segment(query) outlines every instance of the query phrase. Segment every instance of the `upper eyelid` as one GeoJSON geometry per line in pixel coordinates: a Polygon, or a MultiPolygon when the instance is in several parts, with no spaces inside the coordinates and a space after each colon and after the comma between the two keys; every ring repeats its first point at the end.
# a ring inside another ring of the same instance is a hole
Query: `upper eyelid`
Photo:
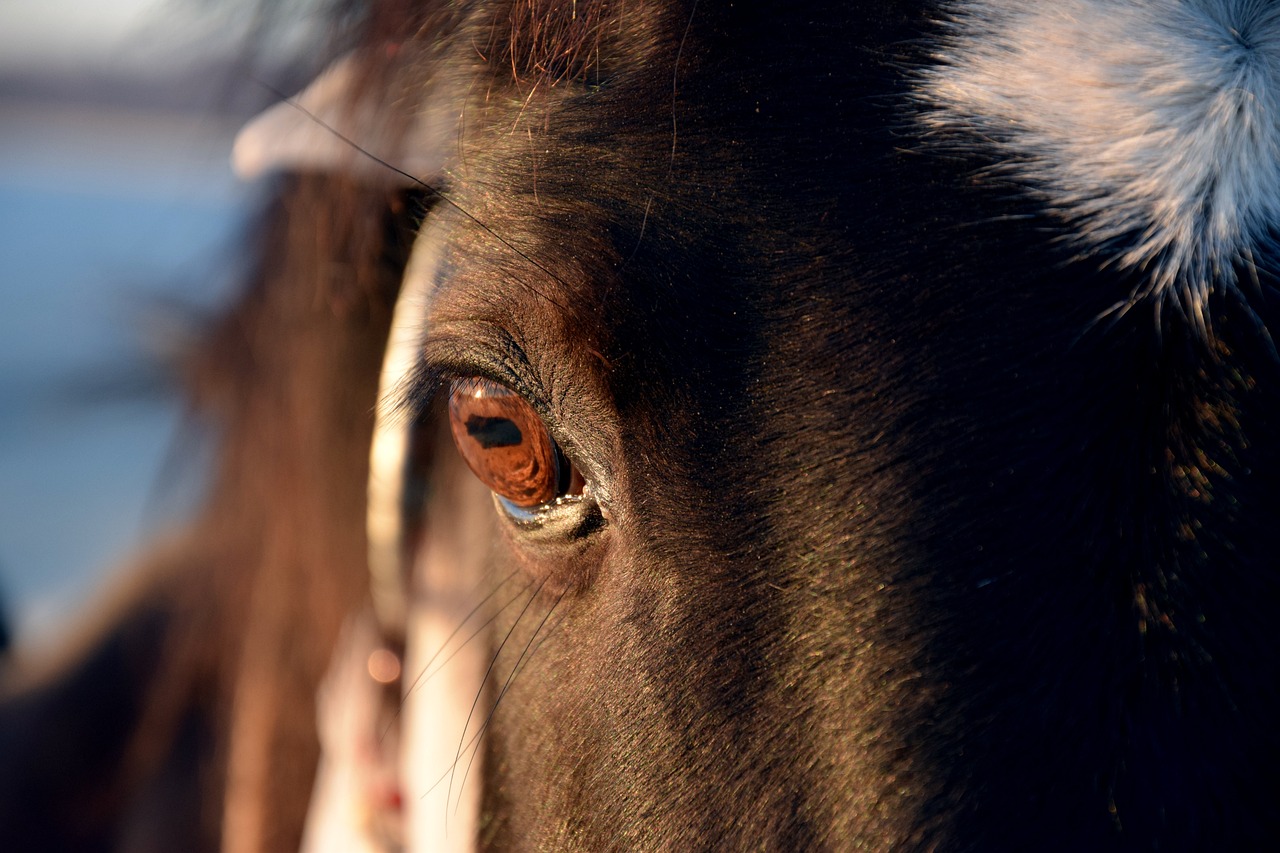
{"type": "MultiPolygon", "coordinates": [[[[503,385],[525,398],[544,418],[550,414],[550,402],[523,349],[507,331],[490,326],[486,326],[466,335],[446,332],[429,336],[421,351],[415,374],[432,378],[432,391],[438,394],[449,380],[481,377],[503,385]]],[[[422,399],[422,406],[429,405],[430,399],[422,399]]]]}
{"type": "MultiPolygon", "coordinates": [[[[608,491],[605,485],[610,476],[603,462],[608,457],[607,448],[582,430],[581,412],[575,404],[566,400],[566,394],[573,385],[566,375],[545,376],[537,370],[518,337],[505,328],[486,321],[467,320],[445,323],[433,328],[420,351],[417,372],[436,378],[433,389],[437,395],[448,388],[449,380],[481,377],[504,385],[525,399],[539,416],[556,442],[574,464],[597,485],[599,499],[605,500],[608,491]]],[[[417,411],[424,411],[432,399],[426,397],[417,411]]]]}
{"type": "MultiPolygon", "coordinates": [[[[602,506],[610,504],[612,474],[607,447],[598,440],[582,440],[581,422],[574,415],[576,409],[551,394],[552,387],[568,390],[570,384],[544,381],[518,340],[507,329],[482,321],[465,321],[434,328],[420,351],[417,370],[419,374],[433,377],[435,395],[448,388],[450,380],[480,377],[502,384],[521,396],[531,405],[563,452],[593,485],[595,498],[602,506]]],[[[431,404],[431,397],[422,401],[422,411],[431,404]]]]}
{"type": "Polygon", "coordinates": [[[378,404],[391,419],[413,420],[423,416],[452,380],[482,377],[506,386],[526,397],[527,383],[518,376],[524,371],[509,369],[503,360],[481,355],[486,349],[468,338],[459,337],[453,340],[440,336],[428,340],[419,351],[411,369],[378,404]]]}

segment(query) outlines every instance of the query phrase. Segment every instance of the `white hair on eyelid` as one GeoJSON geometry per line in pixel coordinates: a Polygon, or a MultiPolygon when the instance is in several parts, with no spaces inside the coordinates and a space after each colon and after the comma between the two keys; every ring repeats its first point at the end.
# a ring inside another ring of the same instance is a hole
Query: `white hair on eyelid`
{"type": "Polygon", "coordinates": [[[1052,210],[1071,221],[1079,248],[1121,268],[1143,271],[1149,292],[1176,298],[1190,314],[1202,317],[1205,297],[1214,284],[1234,285],[1233,263],[1252,261],[1253,253],[1280,220],[1280,3],[1262,0],[959,0],[943,5],[950,20],[934,66],[923,72],[919,93],[928,107],[923,120],[932,131],[961,131],[967,147],[994,145],[1003,162],[996,168],[1039,193],[1052,210]]]}

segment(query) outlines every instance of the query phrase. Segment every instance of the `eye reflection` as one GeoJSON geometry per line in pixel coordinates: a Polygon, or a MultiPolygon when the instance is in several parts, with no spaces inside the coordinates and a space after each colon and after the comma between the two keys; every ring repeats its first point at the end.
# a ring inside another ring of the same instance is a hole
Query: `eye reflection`
{"type": "Polygon", "coordinates": [[[545,504],[581,485],[581,480],[558,449],[541,419],[528,402],[510,389],[486,379],[473,378],[455,381],[450,389],[449,412],[452,435],[462,457],[480,480],[496,494],[518,508],[529,509],[545,504]]]}

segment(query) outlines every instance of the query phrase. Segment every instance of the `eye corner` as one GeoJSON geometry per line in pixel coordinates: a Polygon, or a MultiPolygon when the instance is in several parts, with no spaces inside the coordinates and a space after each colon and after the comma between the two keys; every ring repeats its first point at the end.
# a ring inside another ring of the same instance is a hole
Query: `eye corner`
{"type": "MultiPolygon", "coordinates": [[[[587,493],[562,495],[548,502],[531,507],[522,507],[495,493],[495,499],[498,505],[514,524],[523,529],[530,530],[545,529],[555,524],[562,516],[574,516],[586,523],[589,515],[599,515],[602,522],[604,518],[593,496],[587,493]]],[[[591,526],[584,534],[594,532],[596,526],[591,526]]]]}

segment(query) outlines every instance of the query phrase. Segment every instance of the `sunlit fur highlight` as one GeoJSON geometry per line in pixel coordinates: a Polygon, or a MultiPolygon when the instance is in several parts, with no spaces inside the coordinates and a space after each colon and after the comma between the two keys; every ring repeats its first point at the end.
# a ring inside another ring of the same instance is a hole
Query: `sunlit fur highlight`
{"type": "Polygon", "coordinates": [[[999,157],[998,170],[1036,192],[1053,211],[1071,222],[1080,251],[1140,275],[1139,292],[1174,298],[1190,316],[1201,316],[1208,293],[1216,287],[1236,285],[1241,267],[1256,273],[1255,260],[1272,240],[1271,224],[1280,216],[1280,6],[1264,0],[1061,0],[1049,3],[1020,0],[960,0],[945,7],[951,16],[935,67],[924,73],[921,94],[931,108],[924,121],[933,131],[999,157]]]}

